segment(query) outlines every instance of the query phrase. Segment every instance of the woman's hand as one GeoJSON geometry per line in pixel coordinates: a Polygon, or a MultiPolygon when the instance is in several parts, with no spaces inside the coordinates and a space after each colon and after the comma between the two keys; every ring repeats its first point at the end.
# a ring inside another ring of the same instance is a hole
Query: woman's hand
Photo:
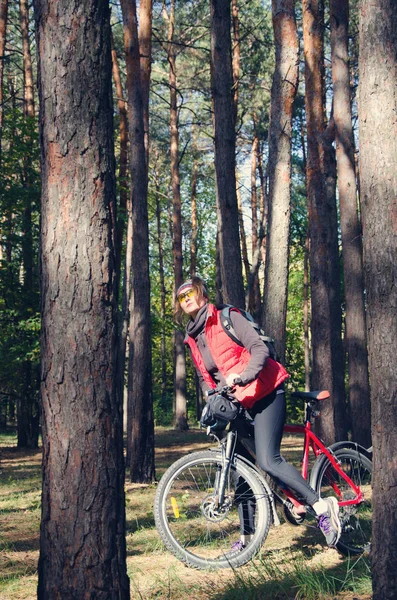
{"type": "Polygon", "coordinates": [[[240,374],[236,373],[229,373],[225,378],[226,384],[231,387],[234,385],[234,379],[236,378],[240,378],[240,374]]]}

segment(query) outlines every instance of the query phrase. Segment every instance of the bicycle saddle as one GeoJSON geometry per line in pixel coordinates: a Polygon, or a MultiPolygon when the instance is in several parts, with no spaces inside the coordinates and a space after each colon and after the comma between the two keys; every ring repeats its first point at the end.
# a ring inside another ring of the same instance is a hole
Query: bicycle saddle
{"type": "Polygon", "coordinates": [[[322,391],[318,391],[306,392],[296,391],[291,393],[291,397],[300,398],[306,401],[323,400],[327,399],[330,397],[330,393],[326,390],[320,390],[322,391]]]}

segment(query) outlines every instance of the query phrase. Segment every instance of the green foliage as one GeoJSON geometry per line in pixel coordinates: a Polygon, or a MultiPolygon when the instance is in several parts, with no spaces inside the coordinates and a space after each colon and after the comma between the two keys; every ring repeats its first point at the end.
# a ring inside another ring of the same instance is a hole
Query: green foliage
{"type": "MultiPolygon", "coordinates": [[[[0,211],[2,254],[0,273],[0,390],[20,396],[23,392],[21,372],[24,363],[30,362],[34,368],[33,386],[37,390],[37,370],[39,359],[39,268],[38,251],[40,206],[39,153],[37,122],[26,120],[22,111],[23,73],[18,6],[13,4],[10,8],[7,40],[8,52],[5,61],[6,100],[4,110],[0,196],[0,211]],[[27,286],[24,271],[26,216],[29,205],[32,213],[31,228],[32,286],[27,286]]],[[[215,246],[217,225],[210,73],[210,12],[207,0],[177,0],[175,7],[174,49],[176,57],[182,211],[184,275],[188,277],[190,265],[190,243],[192,231],[191,206],[193,170],[195,159],[198,165],[197,188],[198,243],[197,272],[206,279],[211,299],[215,299],[215,246]]],[[[150,103],[149,208],[153,374],[153,388],[156,423],[171,423],[173,398],[173,354],[172,339],[175,328],[173,313],[172,195],[170,174],[169,89],[168,43],[170,2],[153,2],[153,47],[150,103]],[[160,252],[163,263],[166,299],[165,315],[161,309],[160,252]],[[165,383],[161,363],[161,344],[165,344],[165,383]]],[[[271,0],[252,0],[239,3],[240,68],[238,110],[236,123],[237,169],[245,215],[247,240],[250,245],[251,194],[250,167],[253,135],[257,132],[266,171],[267,142],[274,57],[271,0]]],[[[287,326],[287,347],[286,366],[291,375],[287,387],[295,389],[304,387],[303,340],[303,253],[307,226],[304,154],[302,148],[302,133],[305,127],[304,98],[301,94],[296,98],[293,134],[293,154],[290,269],[287,326]]],[[[122,77],[125,80],[123,26],[119,3],[112,1],[112,32],[122,77]]],[[[191,361],[187,359],[188,410],[191,421],[195,421],[195,382],[191,361]]],[[[357,0],[353,4],[351,44],[354,70],[357,51],[357,0]]],[[[116,162],[119,157],[119,114],[115,101],[114,116],[116,162]]],[[[288,404],[288,417],[294,420],[300,418],[300,411],[288,404]]],[[[126,217],[119,212],[118,218],[125,222],[126,217]]],[[[32,51],[35,37],[31,36],[32,51]]]]}
{"type": "MultiPolygon", "coordinates": [[[[290,374],[290,378],[287,382],[287,389],[294,390],[304,390],[305,386],[304,357],[303,316],[302,310],[303,304],[303,251],[301,247],[297,246],[291,248],[291,254],[289,274],[288,293],[287,326],[286,357],[286,368],[290,374]]],[[[287,400],[288,419],[292,421],[298,421],[302,419],[303,413],[302,405],[298,405],[287,400]]]]}
{"type": "Polygon", "coordinates": [[[0,391],[21,398],[27,393],[37,397],[38,391],[39,339],[40,327],[39,304],[39,268],[38,253],[40,194],[39,149],[37,130],[37,125],[34,120],[25,118],[21,109],[14,108],[5,111],[2,138],[2,157],[0,175],[1,180],[0,193],[0,213],[2,254],[0,264],[0,391]],[[33,374],[27,382],[25,366],[28,362],[33,369],[33,374]]]}
{"type": "MultiPolygon", "coordinates": [[[[206,279],[211,299],[215,299],[215,246],[217,226],[210,74],[210,17],[208,3],[203,0],[176,2],[174,35],[176,62],[179,137],[184,269],[185,276],[189,275],[190,259],[192,178],[194,161],[198,163],[197,194],[198,240],[197,272],[206,279]]],[[[150,108],[150,132],[151,139],[149,181],[149,210],[151,245],[150,249],[151,263],[153,336],[153,376],[156,422],[168,422],[163,410],[171,410],[173,391],[172,368],[172,338],[173,324],[171,295],[173,288],[173,264],[171,230],[172,210],[169,147],[169,64],[167,59],[170,3],[155,2],[153,6],[153,57],[150,108]],[[167,296],[166,316],[161,315],[159,297],[159,236],[161,241],[167,296]],[[166,337],[167,380],[165,392],[161,390],[161,335],[166,337]],[[160,209],[159,225],[155,216],[159,205],[160,209]]],[[[262,141],[267,134],[273,59],[272,29],[270,3],[254,2],[239,4],[239,18],[241,62],[239,86],[239,105],[237,121],[237,160],[239,170],[244,173],[250,157],[254,126],[253,116],[255,112],[256,128],[262,141]]],[[[195,381],[190,359],[187,364],[188,414],[195,421],[195,381]]]]}

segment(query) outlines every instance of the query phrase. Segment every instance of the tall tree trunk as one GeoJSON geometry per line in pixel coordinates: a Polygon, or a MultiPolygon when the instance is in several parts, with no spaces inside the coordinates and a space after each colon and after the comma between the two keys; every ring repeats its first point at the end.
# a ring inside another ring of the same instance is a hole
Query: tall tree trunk
{"type": "Polygon", "coordinates": [[[29,7],[28,0],[20,0],[20,21],[22,40],[22,44],[24,68],[24,115],[33,118],[35,113],[34,108],[34,88],[32,64],[29,39],[29,7]]]}
{"type": "MultiPolygon", "coordinates": [[[[123,399],[123,404],[125,413],[123,416],[124,429],[127,430],[128,396],[128,383],[125,387],[125,376],[126,364],[129,355],[128,340],[128,335],[130,319],[131,276],[132,248],[132,200],[131,193],[127,199],[127,222],[126,239],[125,262],[122,290],[121,311],[119,327],[118,352],[117,355],[117,374],[118,396],[119,400],[123,399]]],[[[120,273],[116,273],[116,284],[120,277],[120,273]]],[[[127,452],[127,457],[126,466],[129,466],[129,456],[127,452]]],[[[117,264],[117,253],[116,255],[116,266],[117,264]]]]}
{"type": "MultiPolygon", "coordinates": [[[[15,276],[12,265],[14,226],[15,215],[13,214],[11,206],[5,210],[3,229],[4,243],[3,257],[6,262],[9,280],[11,282],[15,281],[15,276]]],[[[13,111],[16,111],[16,93],[11,73],[8,71],[7,83],[8,91],[11,101],[13,111]]],[[[15,132],[16,128],[14,120],[12,120],[10,124],[11,128],[9,146],[9,152],[12,152],[16,136],[15,132]]],[[[11,406],[15,407],[14,401],[11,406]]]]}
{"type": "Polygon", "coordinates": [[[151,74],[152,52],[152,0],[140,0],[139,7],[139,42],[141,70],[141,82],[144,126],[145,138],[146,161],[149,165],[149,98],[151,74]]]}
{"type": "MultiPolygon", "coordinates": [[[[168,49],[170,104],[170,150],[173,205],[173,255],[175,292],[183,282],[182,230],[181,201],[179,163],[179,133],[177,97],[176,52],[174,43],[175,17],[175,0],[172,0],[168,24],[168,49]]],[[[175,428],[182,430],[188,429],[186,399],[186,366],[185,349],[183,341],[184,333],[178,329],[174,333],[174,366],[175,394],[175,428]]]]}
{"type": "Polygon", "coordinates": [[[310,244],[309,235],[307,231],[304,250],[304,286],[303,309],[303,319],[304,341],[304,359],[305,381],[305,390],[310,392],[310,340],[309,336],[310,328],[310,309],[309,286],[309,264],[310,244]]]}
{"type": "MultiPolygon", "coordinates": [[[[258,215],[257,173],[257,168],[259,149],[259,140],[257,132],[257,117],[253,114],[254,130],[251,153],[251,204],[252,226],[251,271],[252,272],[255,261],[259,251],[259,247],[262,242],[260,237],[258,215]]],[[[250,302],[248,310],[252,313],[256,321],[261,320],[261,298],[258,273],[256,268],[253,280],[252,291],[250,291],[250,302]]],[[[247,282],[250,280],[247,277],[247,282]]]]}
{"type": "MultiPolygon", "coordinates": [[[[336,155],[334,146],[335,136],[335,127],[332,112],[331,118],[323,136],[325,184],[327,202],[328,224],[328,246],[329,290],[331,326],[331,348],[334,388],[337,392],[333,397],[333,405],[335,429],[335,439],[347,439],[348,429],[348,417],[345,393],[345,363],[346,365],[344,346],[342,339],[342,310],[340,257],[338,233],[338,218],[336,202],[336,155]]],[[[325,112],[325,95],[324,97],[324,114],[325,112]]]]}
{"type": "Polygon", "coordinates": [[[116,392],[116,310],[114,230],[115,189],[109,5],[103,0],[85,0],[77,5],[66,0],[50,1],[35,0],[37,43],[39,51],[39,81],[42,154],[42,222],[41,243],[42,293],[42,335],[41,392],[43,412],[43,483],[38,596],[42,600],[94,597],[129,599],[129,583],[126,571],[125,511],[121,411],[116,392]]]}
{"type": "Polygon", "coordinates": [[[323,6],[321,0],[303,0],[303,27],[305,66],[305,95],[307,130],[307,183],[310,248],[310,270],[312,315],[311,322],[313,357],[312,387],[316,389],[328,388],[332,397],[332,402],[326,403],[322,411],[321,418],[317,420],[319,435],[328,443],[341,438],[345,432],[343,426],[338,417],[338,407],[343,406],[344,402],[342,347],[340,335],[341,322],[334,322],[339,297],[335,288],[338,284],[333,280],[337,259],[337,248],[335,236],[337,232],[336,213],[335,205],[330,201],[329,184],[330,167],[327,154],[324,113],[324,71],[323,48],[323,6]]]}
{"type": "Polygon", "coordinates": [[[242,257],[246,279],[248,280],[250,272],[250,266],[248,257],[248,253],[247,244],[244,225],[243,213],[242,200],[239,185],[237,181],[237,188],[236,190],[238,206],[239,227],[240,233],[240,238],[242,257]]]}
{"type": "Polygon", "coordinates": [[[157,170],[155,172],[156,198],[156,211],[157,231],[159,262],[160,296],[161,337],[161,392],[162,406],[165,406],[167,386],[166,357],[166,334],[165,330],[166,308],[166,292],[165,283],[164,260],[164,254],[162,241],[163,237],[161,229],[161,210],[159,196],[159,180],[157,170]]]}
{"type": "Polygon", "coordinates": [[[346,332],[345,337],[348,356],[349,386],[349,397],[352,425],[352,438],[367,447],[371,446],[370,396],[365,324],[364,284],[363,277],[361,231],[357,208],[357,191],[355,170],[354,143],[351,112],[350,83],[348,45],[349,11],[348,0],[330,0],[332,68],[334,99],[334,114],[341,231],[342,238],[346,316],[346,332]]]}
{"type": "Polygon", "coordinates": [[[112,47],[112,69],[120,121],[119,127],[120,143],[119,170],[119,198],[117,228],[116,242],[117,262],[116,268],[117,280],[117,291],[119,292],[121,265],[122,246],[125,230],[125,224],[127,220],[127,212],[128,190],[127,178],[128,160],[128,138],[127,109],[116,50],[114,46],[113,34],[111,39],[112,47]]]}
{"type": "MultiPolygon", "coordinates": [[[[33,266],[34,255],[33,246],[32,215],[32,200],[30,190],[32,186],[30,171],[32,139],[30,134],[26,134],[26,144],[27,152],[23,159],[22,186],[29,191],[25,197],[22,218],[22,258],[23,270],[24,318],[28,319],[34,311],[33,266]]],[[[37,394],[35,387],[36,377],[31,361],[27,357],[22,363],[23,395],[17,404],[18,416],[18,447],[29,447],[33,448],[38,446],[39,430],[39,410],[37,394]]],[[[20,23],[22,40],[23,58],[24,93],[24,116],[25,122],[29,121],[28,132],[32,126],[32,122],[35,116],[34,101],[33,73],[29,37],[29,10],[27,0],[20,0],[20,23]]]]}
{"type": "MultiPolygon", "coordinates": [[[[127,177],[128,161],[128,124],[127,103],[124,98],[120,72],[114,47],[112,47],[112,60],[113,78],[115,83],[120,119],[120,153],[119,176],[120,188],[119,207],[116,236],[116,290],[119,295],[121,291],[121,313],[119,317],[119,332],[117,362],[117,375],[118,397],[123,404],[123,422],[126,430],[128,419],[128,383],[125,387],[125,374],[127,357],[129,353],[127,345],[130,313],[129,313],[131,290],[132,233],[132,204],[131,191],[128,187],[127,177]],[[120,286],[121,276],[122,246],[125,234],[125,256],[123,282],[120,286]]],[[[127,452],[127,466],[129,466],[129,456],[127,452]]]]}
{"type": "MultiPolygon", "coordinates": [[[[311,358],[310,345],[310,293],[309,270],[310,242],[309,229],[307,226],[304,248],[304,271],[303,276],[304,280],[303,295],[303,322],[304,344],[304,359],[305,381],[305,391],[310,391],[311,358]]],[[[305,180],[305,186],[307,190],[307,162],[306,157],[305,134],[303,119],[300,125],[300,137],[302,156],[302,167],[305,180]]]]}
{"type": "Polygon", "coordinates": [[[238,0],[231,0],[232,10],[233,45],[232,52],[232,61],[233,83],[233,93],[234,115],[234,121],[237,122],[238,110],[239,85],[241,57],[240,46],[240,34],[239,19],[238,0]]]}
{"type": "MultiPolygon", "coordinates": [[[[29,39],[29,13],[27,0],[20,0],[20,22],[22,39],[23,57],[24,95],[24,104],[23,102],[25,120],[29,119],[33,120],[35,116],[34,102],[32,62],[29,39]]],[[[23,237],[22,246],[24,281],[24,290],[27,302],[31,307],[31,296],[33,289],[33,270],[32,205],[30,195],[28,194],[26,200],[23,216],[23,237]]],[[[30,188],[32,183],[29,174],[29,164],[31,160],[30,156],[24,156],[23,181],[24,187],[30,188]]],[[[32,146],[32,139],[27,137],[26,142],[29,153],[32,146]]]]}
{"type": "Polygon", "coordinates": [[[198,164],[196,138],[196,128],[193,126],[193,148],[192,146],[193,156],[192,180],[191,187],[191,229],[190,252],[190,276],[192,277],[196,274],[197,268],[197,248],[198,230],[197,207],[197,191],[198,169],[198,164]]]}
{"type": "Polygon", "coordinates": [[[268,176],[264,174],[262,155],[263,150],[260,143],[258,150],[258,173],[260,181],[260,205],[259,209],[260,213],[260,219],[259,238],[260,242],[258,252],[259,250],[258,258],[262,263],[264,268],[266,261],[266,236],[268,217],[268,197],[267,184],[268,176]]]}
{"type": "Polygon", "coordinates": [[[148,213],[147,202],[148,178],[144,136],[144,126],[140,58],[135,0],[121,0],[124,29],[124,39],[126,60],[130,145],[131,201],[132,233],[131,256],[131,288],[129,312],[129,345],[127,423],[127,452],[131,481],[139,483],[153,482],[155,476],[154,455],[154,426],[152,384],[151,325],[150,302],[149,251],[148,213]]]}
{"type": "Polygon", "coordinates": [[[5,51],[6,35],[7,27],[8,5],[8,0],[0,0],[0,165],[1,167],[2,147],[2,139],[3,117],[3,100],[4,102],[3,88],[5,56],[5,51]]]}
{"type": "Polygon", "coordinates": [[[239,235],[238,210],[236,192],[235,161],[235,128],[233,94],[233,80],[231,54],[231,13],[229,0],[211,0],[210,4],[211,14],[211,89],[214,113],[215,161],[217,206],[218,220],[218,233],[222,287],[222,295],[225,302],[238,306],[244,306],[244,293],[239,235]]]}
{"type": "Polygon", "coordinates": [[[267,219],[267,203],[265,200],[265,179],[264,177],[260,143],[257,132],[258,119],[255,111],[253,115],[254,129],[254,137],[252,147],[251,174],[252,218],[253,227],[252,236],[253,240],[252,249],[252,261],[249,275],[247,278],[247,286],[245,292],[245,301],[249,311],[254,315],[256,321],[260,322],[262,318],[261,309],[261,299],[259,279],[259,269],[262,261],[264,264],[265,231],[265,227],[267,219]],[[257,178],[257,172],[259,175],[260,182],[259,189],[259,207],[258,207],[257,178]],[[265,203],[266,205],[266,218],[265,215],[265,203]],[[258,209],[259,208],[259,221],[258,218],[258,209]]]}
{"type": "Polygon", "coordinates": [[[217,306],[223,304],[222,284],[221,269],[220,247],[219,240],[219,220],[218,225],[216,237],[216,269],[215,278],[216,296],[215,300],[217,306]]]}
{"type": "Polygon", "coordinates": [[[126,429],[128,421],[128,385],[125,387],[125,376],[126,360],[128,352],[127,344],[129,321],[129,309],[131,286],[132,216],[131,197],[127,179],[128,167],[128,124],[127,103],[125,99],[118,59],[112,34],[111,42],[112,46],[112,69],[120,121],[119,129],[120,141],[119,172],[119,199],[116,240],[116,288],[119,295],[121,292],[121,310],[119,328],[119,336],[117,366],[118,398],[123,398],[124,413],[122,418],[126,429]],[[126,245],[123,282],[121,286],[122,247],[125,236],[125,247],[126,245]]]}
{"type": "Polygon", "coordinates": [[[252,245],[251,256],[253,257],[255,253],[257,247],[258,241],[258,201],[256,180],[257,164],[257,156],[258,152],[259,140],[255,129],[254,133],[251,150],[251,204],[252,230],[252,245]]]}
{"type": "Polygon", "coordinates": [[[359,35],[360,48],[359,67],[360,72],[359,95],[360,184],[363,232],[364,267],[366,288],[367,323],[372,409],[373,471],[373,545],[371,550],[374,600],[394,600],[397,596],[397,573],[395,567],[395,558],[397,554],[397,488],[396,484],[397,476],[396,454],[397,446],[397,364],[395,359],[397,288],[397,270],[396,266],[397,244],[397,173],[396,168],[397,140],[397,13],[394,0],[361,0],[359,35]]]}
{"type": "Polygon", "coordinates": [[[198,228],[197,194],[198,161],[197,158],[194,158],[192,176],[191,199],[191,229],[190,252],[190,276],[192,277],[196,274],[197,268],[197,250],[198,228]]]}
{"type": "Polygon", "coordinates": [[[273,23],[276,51],[276,61],[272,87],[269,144],[269,195],[266,263],[262,321],[265,329],[275,340],[276,351],[281,362],[285,362],[286,323],[288,272],[289,236],[291,180],[291,145],[293,104],[296,94],[298,82],[299,47],[295,15],[294,0],[273,0],[272,5],[273,23]]]}
{"type": "MultiPolygon", "coordinates": [[[[4,256],[7,266],[9,281],[15,281],[15,275],[12,267],[13,249],[14,223],[15,219],[15,215],[13,214],[12,207],[8,207],[5,211],[3,228],[4,234],[4,256]]],[[[8,73],[7,82],[8,92],[11,100],[12,110],[16,111],[16,92],[12,75],[9,71],[8,73]]],[[[13,119],[10,124],[11,133],[10,131],[9,152],[12,153],[16,137],[16,125],[13,119]]]]}

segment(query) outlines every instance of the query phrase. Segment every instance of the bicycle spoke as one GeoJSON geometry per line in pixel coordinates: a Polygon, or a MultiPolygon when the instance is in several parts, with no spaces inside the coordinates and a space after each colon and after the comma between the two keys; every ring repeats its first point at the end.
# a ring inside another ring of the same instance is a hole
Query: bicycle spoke
{"type": "Polygon", "coordinates": [[[339,469],[334,468],[329,461],[325,462],[319,474],[316,488],[322,497],[333,495],[337,498],[339,505],[339,515],[342,526],[342,532],[338,548],[345,553],[357,554],[369,551],[372,531],[372,490],[371,486],[372,470],[371,461],[357,451],[349,449],[339,449],[334,453],[339,465],[339,469]],[[362,500],[358,501],[359,497],[354,488],[347,482],[349,478],[362,496],[362,500]],[[346,479],[342,476],[341,471],[346,475],[346,479]]]}
{"type": "Polygon", "coordinates": [[[229,566],[228,561],[242,564],[247,561],[258,548],[269,527],[268,500],[257,477],[249,467],[231,467],[223,492],[224,500],[220,505],[218,487],[222,465],[222,459],[215,461],[213,453],[203,453],[204,459],[194,462],[194,455],[181,461],[183,465],[187,461],[186,467],[179,469],[164,485],[156,496],[158,508],[156,514],[159,530],[170,549],[176,553],[178,557],[195,566],[229,566]],[[235,557],[236,551],[231,547],[243,534],[253,536],[252,549],[235,557]]]}

